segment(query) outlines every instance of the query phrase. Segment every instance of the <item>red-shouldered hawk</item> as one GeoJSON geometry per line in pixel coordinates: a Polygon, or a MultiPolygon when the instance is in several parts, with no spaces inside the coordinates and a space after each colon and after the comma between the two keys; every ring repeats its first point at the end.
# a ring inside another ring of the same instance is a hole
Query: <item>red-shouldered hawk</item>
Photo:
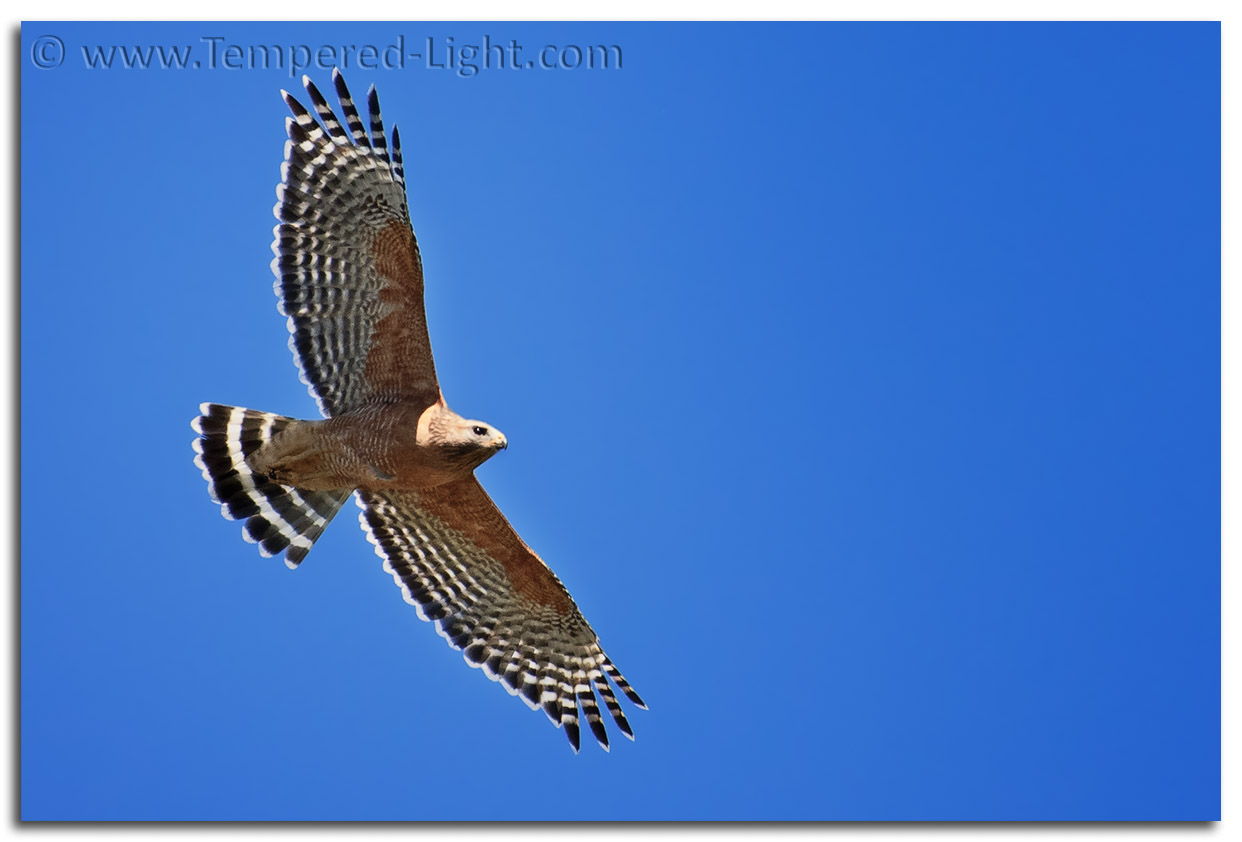
{"type": "Polygon", "coordinates": [[[224,405],[203,404],[194,422],[196,461],[225,517],[245,521],[243,536],[268,557],[284,552],[288,567],[296,567],[352,492],[362,510],[360,523],[405,597],[467,660],[564,729],[576,753],[579,746],[578,708],[603,749],[609,745],[596,692],[623,733],[634,738],[609,679],[637,706],[646,707],[600,647],[597,637],[558,578],[519,537],[474,477],[473,470],[508,444],[491,424],[463,418],[448,408],[438,384],[426,325],[421,258],[408,214],[399,137],[394,126],[390,153],[374,85],[368,90],[368,122],[364,124],[338,71],[332,74],[345,126],[310,79],[302,78],[318,121],[288,92],[281,92],[291,112],[277,204],[273,268],[280,312],[287,317],[291,348],[303,378],[326,420],[308,421],[224,405]]]}

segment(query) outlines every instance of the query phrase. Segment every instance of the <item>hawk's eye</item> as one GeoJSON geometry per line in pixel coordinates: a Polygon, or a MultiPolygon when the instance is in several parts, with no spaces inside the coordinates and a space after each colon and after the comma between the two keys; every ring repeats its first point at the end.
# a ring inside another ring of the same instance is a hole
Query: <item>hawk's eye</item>
{"type": "Polygon", "coordinates": [[[472,432],[478,436],[485,436],[488,432],[487,428],[483,426],[477,426],[477,425],[472,428],[472,432]]]}

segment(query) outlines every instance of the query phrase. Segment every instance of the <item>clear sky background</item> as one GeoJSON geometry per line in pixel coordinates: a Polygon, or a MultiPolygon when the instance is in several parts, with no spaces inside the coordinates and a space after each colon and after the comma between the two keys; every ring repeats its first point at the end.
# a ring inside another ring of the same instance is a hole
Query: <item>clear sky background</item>
{"type": "Polygon", "coordinates": [[[1217,24],[782,25],[314,24],[24,24],[21,60],[21,816],[28,819],[1216,819],[1220,809],[1220,30],[1217,24]],[[561,732],[464,663],[404,602],[359,529],[351,502],[296,572],[257,553],[209,500],[190,447],[197,404],[208,399],[305,417],[317,414],[289,356],[268,267],[290,68],[226,69],[225,45],[393,45],[425,55],[394,69],[344,67],[356,95],[377,84],[387,120],[401,125],[412,216],[424,256],[431,338],[450,405],[505,430],[511,446],[478,474],[520,533],[553,566],[651,711],[629,710],[638,740],[572,753],[561,732]],[[617,44],[622,70],[457,70],[426,66],[485,35],[536,60],[542,46],[617,44]],[[195,69],[87,69],[83,47],[191,46],[195,69]]]}

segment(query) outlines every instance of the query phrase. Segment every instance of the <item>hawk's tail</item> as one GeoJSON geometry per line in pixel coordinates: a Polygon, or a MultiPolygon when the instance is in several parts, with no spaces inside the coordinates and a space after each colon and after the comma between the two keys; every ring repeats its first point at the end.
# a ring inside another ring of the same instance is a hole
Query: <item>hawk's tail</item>
{"type": "Polygon", "coordinates": [[[349,496],[349,491],[308,491],[278,484],[252,471],[245,459],[294,420],[287,417],[230,406],[206,403],[200,406],[201,415],[191,423],[199,437],[192,443],[197,455],[194,460],[207,481],[212,499],[220,505],[225,518],[245,521],[243,536],[248,542],[258,543],[261,555],[272,556],[285,551],[286,564],[291,568],[298,565],[349,496]]]}

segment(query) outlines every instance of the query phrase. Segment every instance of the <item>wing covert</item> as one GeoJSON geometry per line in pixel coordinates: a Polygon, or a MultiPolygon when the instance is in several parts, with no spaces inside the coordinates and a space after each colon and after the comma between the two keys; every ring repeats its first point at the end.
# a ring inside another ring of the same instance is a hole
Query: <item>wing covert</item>
{"type": "Polygon", "coordinates": [[[368,97],[370,137],[339,72],[332,76],[345,118],[344,126],[309,78],[303,78],[315,115],[287,92],[283,96],[293,115],[286,123],[289,136],[275,213],[280,223],[275,229],[273,269],[280,312],[288,317],[289,342],[304,382],[325,416],[340,415],[377,398],[435,402],[439,391],[426,324],[421,257],[409,219],[398,135],[394,129],[390,156],[374,87],[368,97]]]}
{"type": "Polygon", "coordinates": [[[576,753],[579,746],[579,708],[601,747],[609,746],[596,692],[623,733],[633,740],[632,731],[609,683],[610,679],[635,705],[646,707],[600,647],[599,640],[555,574],[524,544],[473,476],[441,486],[417,492],[355,492],[362,511],[360,522],[379,556],[421,618],[435,623],[438,632],[473,665],[534,708],[542,708],[553,724],[564,729],[576,753]]]}

